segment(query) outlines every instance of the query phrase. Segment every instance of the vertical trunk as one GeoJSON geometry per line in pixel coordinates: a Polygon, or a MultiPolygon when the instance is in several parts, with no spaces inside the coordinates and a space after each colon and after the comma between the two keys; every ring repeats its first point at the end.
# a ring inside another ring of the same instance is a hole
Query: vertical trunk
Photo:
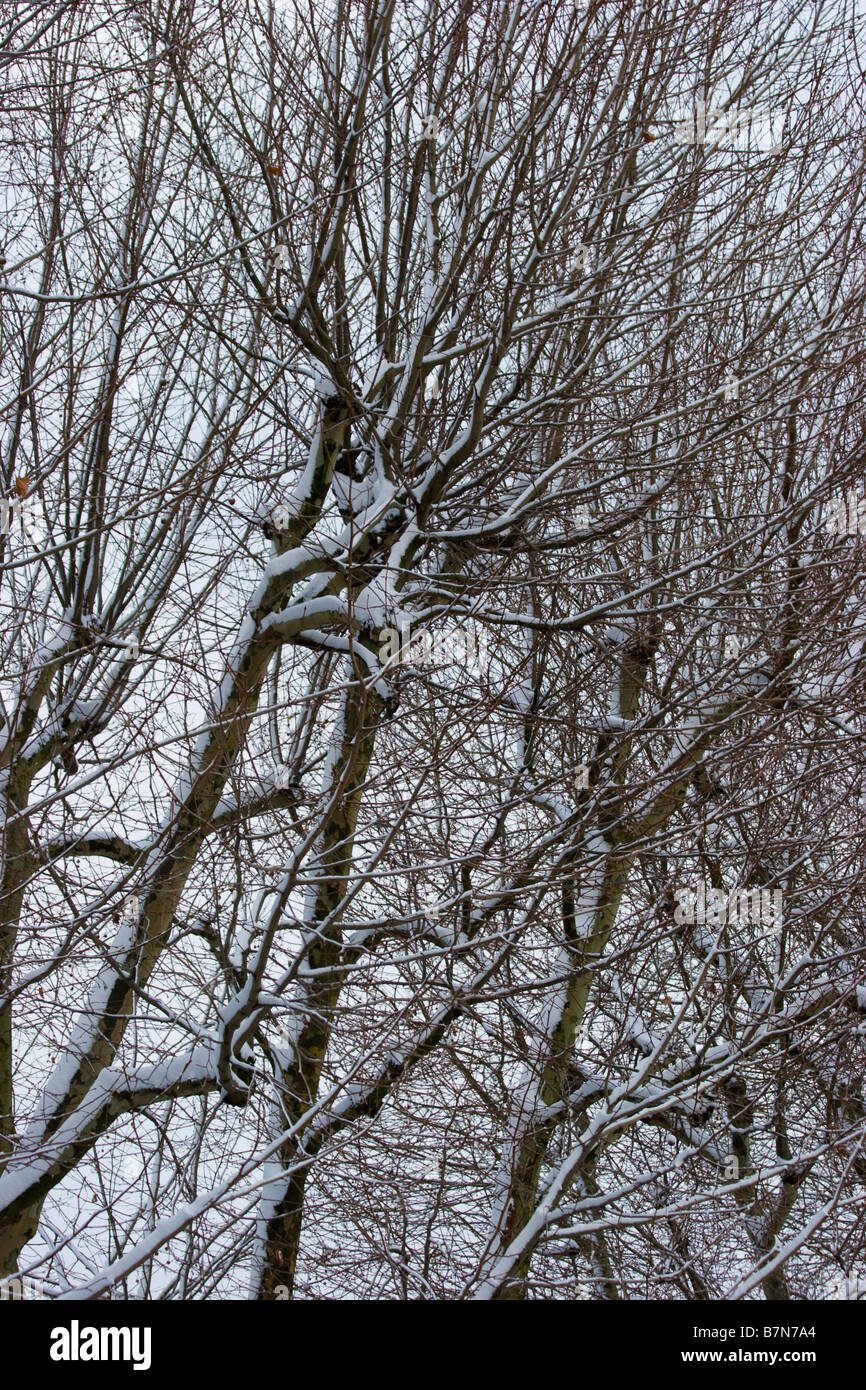
{"type": "MultiPolygon", "coordinates": [[[[294,1124],[317,1098],[325,1055],[330,1039],[333,1014],[339,998],[343,975],[337,966],[342,946],[341,908],[351,870],[353,845],[363,785],[373,752],[379,697],[368,693],[361,685],[352,685],[345,694],[335,733],[326,794],[338,796],[320,842],[319,853],[323,879],[309,894],[307,965],[313,970],[325,972],[304,983],[303,1020],[294,1043],[294,1057],[278,1081],[278,1122],[284,1129],[294,1124]]],[[[263,1205],[264,1248],[257,1295],[260,1300],[292,1295],[302,1226],[304,1196],[308,1169],[306,1165],[286,1174],[278,1199],[263,1205]]],[[[277,1161],[285,1172],[305,1156],[293,1138],[278,1150],[277,1161]]]]}

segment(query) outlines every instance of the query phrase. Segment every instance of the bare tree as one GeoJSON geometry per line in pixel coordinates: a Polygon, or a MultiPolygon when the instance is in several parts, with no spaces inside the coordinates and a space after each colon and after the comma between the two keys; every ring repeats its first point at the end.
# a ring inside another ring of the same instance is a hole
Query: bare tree
{"type": "Polygon", "coordinates": [[[3,414],[0,996],[0,1272],[89,1298],[720,1299],[854,1296],[865,1289],[864,796],[863,82],[848,0],[562,4],[545,0],[134,3],[4,7],[2,165],[7,186],[0,340],[3,414]]]}

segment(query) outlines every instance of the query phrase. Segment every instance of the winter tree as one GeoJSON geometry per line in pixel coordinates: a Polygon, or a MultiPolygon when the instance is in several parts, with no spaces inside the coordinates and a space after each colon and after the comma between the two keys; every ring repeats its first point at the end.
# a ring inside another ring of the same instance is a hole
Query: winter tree
{"type": "Polygon", "coordinates": [[[866,784],[863,57],[847,0],[402,0],[139,0],[3,6],[2,522],[0,605],[0,1273],[85,1299],[826,1300],[866,1288],[866,784]]]}

